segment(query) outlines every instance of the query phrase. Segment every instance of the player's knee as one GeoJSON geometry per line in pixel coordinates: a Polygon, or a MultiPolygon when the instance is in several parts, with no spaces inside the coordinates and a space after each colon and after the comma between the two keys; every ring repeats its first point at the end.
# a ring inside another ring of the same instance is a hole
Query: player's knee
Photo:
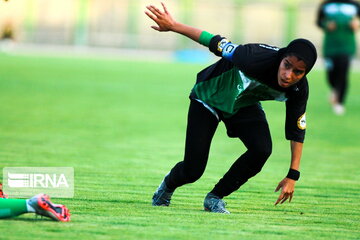
{"type": "Polygon", "coordinates": [[[246,181],[250,178],[254,177],[256,175],[262,170],[263,164],[260,162],[255,162],[257,163],[252,162],[251,164],[244,166],[242,166],[242,174],[238,176],[242,179],[246,179],[246,181]]]}
{"type": "Polygon", "coordinates": [[[262,169],[263,165],[264,167],[265,161],[257,161],[256,163],[252,163],[249,167],[248,165],[248,176],[246,177],[250,178],[253,177],[259,173],[262,169]]]}
{"type": "Polygon", "coordinates": [[[253,156],[254,154],[254,158],[259,160],[260,161],[265,163],[265,162],[270,156],[272,152],[272,147],[271,143],[267,144],[263,144],[252,149],[251,150],[253,156]]]}
{"type": "Polygon", "coordinates": [[[252,177],[256,175],[261,171],[263,166],[265,165],[261,163],[260,164],[251,166],[250,170],[251,168],[250,172],[249,170],[251,176],[249,177],[252,177]]]}
{"type": "Polygon", "coordinates": [[[266,161],[270,156],[272,153],[272,147],[270,146],[268,147],[266,147],[259,151],[259,153],[258,153],[262,158],[263,159],[266,161]]]}
{"type": "Polygon", "coordinates": [[[262,170],[262,168],[267,160],[270,156],[272,152],[272,146],[270,145],[266,145],[268,146],[264,146],[251,151],[252,158],[253,160],[249,166],[251,170],[250,171],[252,176],[254,176],[262,170]]]}
{"type": "Polygon", "coordinates": [[[189,183],[193,183],[199,179],[200,179],[201,175],[202,177],[203,171],[189,171],[185,174],[186,182],[189,183]]]}

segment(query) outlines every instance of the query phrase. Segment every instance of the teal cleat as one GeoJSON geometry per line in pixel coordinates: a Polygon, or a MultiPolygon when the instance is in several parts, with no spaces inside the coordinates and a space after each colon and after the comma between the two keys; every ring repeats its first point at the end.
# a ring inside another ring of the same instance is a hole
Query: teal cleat
{"type": "Polygon", "coordinates": [[[157,189],[152,198],[152,205],[155,206],[168,206],[170,205],[170,201],[174,191],[171,191],[166,185],[165,181],[164,179],[157,189]]]}
{"type": "Polygon", "coordinates": [[[204,200],[204,210],[206,211],[219,213],[230,214],[230,212],[225,208],[226,204],[222,199],[215,195],[211,193],[208,193],[204,200]]]}

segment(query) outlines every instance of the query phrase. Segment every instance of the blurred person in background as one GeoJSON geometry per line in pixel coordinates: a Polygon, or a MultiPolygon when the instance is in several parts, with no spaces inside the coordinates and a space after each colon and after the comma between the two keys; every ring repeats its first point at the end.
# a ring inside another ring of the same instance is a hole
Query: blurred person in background
{"type": "Polygon", "coordinates": [[[222,197],[227,196],[238,189],[252,177],[259,173],[272,151],[272,141],[264,110],[261,106],[260,101],[267,100],[274,100],[286,102],[286,121],[285,125],[286,139],[290,140],[290,148],[291,152],[289,173],[277,184],[276,191],[282,189],[274,205],[292,199],[296,182],[300,176],[299,171],[306,125],[305,114],[309,91],[306,75],[310,72],[317,58],[316,50],[313,44],[305,39],[298,39],[291,41],[285,48],[279,48],[265,44],[248,44],[240,45],[234,44],[225,38],[175,21],[162,3],[163,11],[152,5],[148,6],[146,13],[157,25],[151,28],[161,32],[174,32],[185,36],[209,48],[211,52],[220,57],[219,61],[198,73],[196,83],[190,94],[190,105],[188,115],[184,160],[176,164],[166,176],[154,194],[152,204],[156,206],[168,206],[175,189],[183,185],[197,181],[204,173],[207,163],[211,142],[220,121],[224,122],[229,137],[240,139],[248,150],[238,158],[223,177],[207,195],[204,200],[204,210],[212,212],[229,214],[222,197]]]}
{"type": "Polygon", "coordinates": [[[355,33],[359,28],[360,6],[358,2],[351,0],[327,0],[322,2],[318,10],[317,19],[317,25],[324,31],[323,52],[325,59],[328,83],[331,89],[329,100],[332,106],[334,114],[343,115],[345,112],[345,107],[344,105],[348,88],[348,81],[351,58],[356,54],[356,38],[355,33]]]}

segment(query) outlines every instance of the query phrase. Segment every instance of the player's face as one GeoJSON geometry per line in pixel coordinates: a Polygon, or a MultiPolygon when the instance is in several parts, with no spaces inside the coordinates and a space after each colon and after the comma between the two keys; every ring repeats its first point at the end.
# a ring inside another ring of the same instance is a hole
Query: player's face
{"type": "Polygon", "coordinates": [[[278,82],[279,86],[283,88],[287,88],[295,84],[303,78],[305,74],[306,67],[305,63],[301,60],[300,60],[295,56],[286,56],[281,62],[278,71],[278,82]]]}

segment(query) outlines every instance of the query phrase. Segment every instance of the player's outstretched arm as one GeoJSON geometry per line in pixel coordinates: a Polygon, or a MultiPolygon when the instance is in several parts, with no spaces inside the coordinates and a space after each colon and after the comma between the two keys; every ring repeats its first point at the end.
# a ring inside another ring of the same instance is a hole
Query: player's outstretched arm
{"type": "Polygon", "coordinates": [[[174,20],[164,3],[161,3],[163,8],[163,11],[156,7],[157,6],[151,5],[147,6],[148,11],[145,11],[145,14],[154,21],[157,25],[151,26],[153,29],[162,32],[170,31],[178,33],[183,35],[199,43],[200,37],[203,31],[199,29],[183,24],[174,20]]]}
{"type": "Polygon", "coordinates": [[[233,54],[238,45],[233,44],[225,38],[219,35],[215,35],[194,27],[186,25],[182,23],[175,21],[167,9],[164,3],[162,3],[163,11],[153,5],[147,6],[148,11],[145,11],[145,14],[154,21],[157,25],[150,26],[155,30],[161,32],[172,31],[183,35],[209,48],[209,50],[215,54],[216,56],[223,57],[230,61],[233,61],[233,54]]]}

